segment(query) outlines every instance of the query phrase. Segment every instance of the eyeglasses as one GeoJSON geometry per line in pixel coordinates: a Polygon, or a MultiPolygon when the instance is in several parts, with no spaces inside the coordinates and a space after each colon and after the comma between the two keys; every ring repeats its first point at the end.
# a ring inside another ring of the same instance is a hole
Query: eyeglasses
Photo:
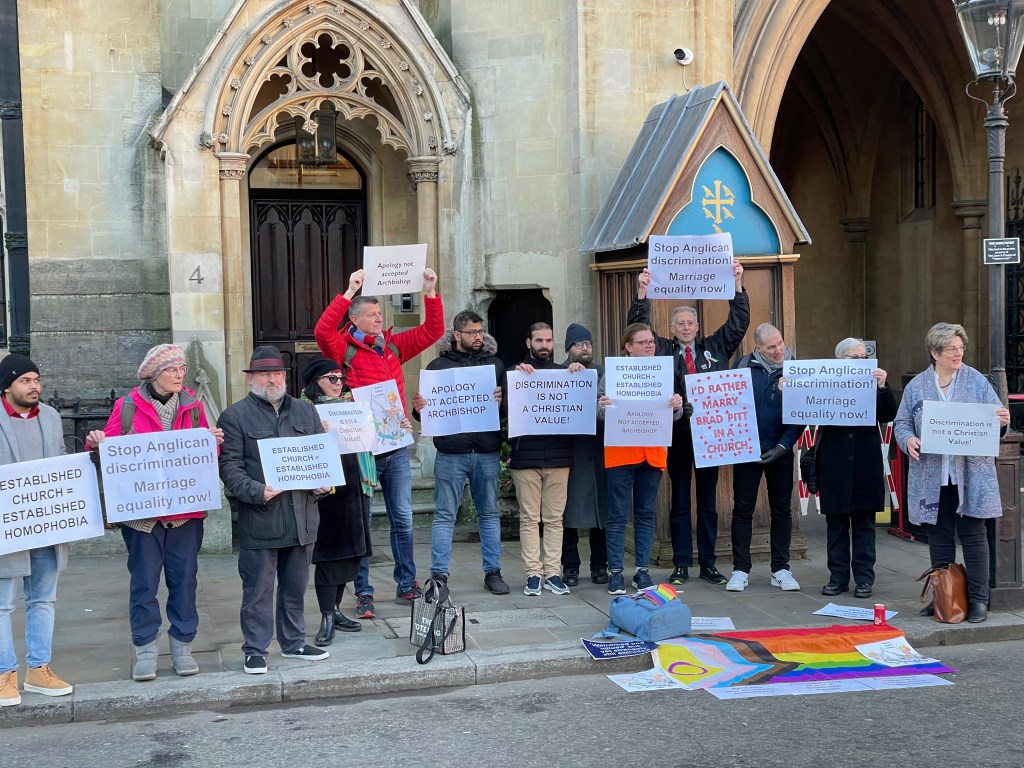
{"type": "Polygon", "coordinates": [[[593,341],[579,341],[574,343],[571,347],[578,347],[582,349],[593,349],[593,341]]]}
{"type": "Polygon", "coordinates": [[[964,354],[966,349],[966,344],[961,346],[952,346],[942,347],[941,353],[953,355],[960,354],[964,354]]]}
{"type": "Polygon", "coordinates": [[[866,354],[861,355],[845,355],[846,359],[856,359],[865,360],[871,358],[866,354]]]}
{"type": "Polygon", "coordinates": [[[653,337],[652,339],[634,340],[626,343],[640,345],[646,347],[655,345],[656,341],[653,337]]]}
{"type": "Polygon", "coordinates": [[[186,374],[189,366],[185,365],[181,365],[179,366],[174,366],[164,369],[165,372],[178,373],[182,375],[186,374]]]}
{"type": "Polygon", "coordinates": [[[484,331],[481,327],[481,329],[469,330],[456,331],[457,333],[471,337],[481,337],[484,335],[484,331]]]}
{"type": "Polygon", "coordinates": [[[326,375],[319,377],[322,379],[326,378],[330,384],[335,385],[343,381],[343,377],[338,375],[326,375]]]}

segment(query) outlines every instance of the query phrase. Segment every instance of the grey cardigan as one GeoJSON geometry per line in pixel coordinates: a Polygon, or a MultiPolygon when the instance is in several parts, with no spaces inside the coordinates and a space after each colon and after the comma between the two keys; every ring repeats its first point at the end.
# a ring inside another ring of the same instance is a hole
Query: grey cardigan
{"type": "MultiPolygon", "coordinates": [[[[43,437],[43,450],[44,458],[63,456],[66,452],[60,416],[56,410],[46,404],[40,403],[38,417],[43,437]]],[[[0,464],[5,465],[21,461],[15,436],[9,417],[5,411],[0,411],[0,464]]],[[[0,556],[0,578],[11,578],[31,575],[30,549],[0,556]]],[[[54,545],[56,553],[58,570],[65,570],[68,560],[68,544],[54,545]]]]}
{"type": "MultiPolygon", "coordinates": [[[[1003,514],[993,457],[969,456],[951,456],[950,460],[955,467],[960,504],[956,514],[977,518],[996,518],[1003,514]]],[[[920,461],[911,460],[907,488],[907,507],[910,521],[915,524],[934,524],[937,518],[940,488],[944,479],[941,475],[942,456],[937,454],[920,454],[920,461]]],[[[935,381],[934,369],[930,367],[913,378],[905,389],[894,424],[894,435],[902,451],[907,452],[906,442],[912,437],[920,437],[924,400],[941,400],[935,381]]],[[[963,403],[984,403],[1000,406],[999,399],[985,376],[975,369],[964,364],[957,375],[955,385],[948,399],[963,403]]]]}

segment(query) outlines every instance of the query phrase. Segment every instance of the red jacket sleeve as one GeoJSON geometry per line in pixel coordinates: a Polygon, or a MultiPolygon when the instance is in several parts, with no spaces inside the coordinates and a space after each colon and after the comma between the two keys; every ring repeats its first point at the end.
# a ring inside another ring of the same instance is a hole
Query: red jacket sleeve
{"type": "Polygon", "coordinates": [[[438,293],[434,298],[423,297],[426,318],[423,323],[416,327],[393,334],[390,340],[397,346],[402,362],[407,361],[418,355],[440,339],[444,332],[444,311],[441,297],[438,293]]]}
{"type": "Polygon", "coordinates": [[[327,307],[317,322],[314,331],[314,337],[322,353],[326,358],[338,361],[343,361],[347,344],[339,329],[347,323],[351,301],[342,294],[338,294],[327,307]]]}

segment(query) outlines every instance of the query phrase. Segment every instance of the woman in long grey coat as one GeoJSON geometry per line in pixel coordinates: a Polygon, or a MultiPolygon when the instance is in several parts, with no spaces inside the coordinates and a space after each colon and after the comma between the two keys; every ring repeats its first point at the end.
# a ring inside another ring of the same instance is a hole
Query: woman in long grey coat
{"type": "Polygon", "coordinates": [[[894,435],[900,447],[911,458],[907,488],[907,505],[910,522],[926,526],[932,567],[955,563],[956,553],[954,534],[960,539],[967,574],[969,604],[968,621],[975,623],[986,620],[989,586],[989,551],[985,519],[1001,516],[1002,510],[993,457],[948,455],[920,453],[924,401],[944,401],[991,404],[1003,428],[1009,423],[1009,410],[1002,406],[994,390],[984,375],[962,362],[968,338],[963,326],[939,322],[928,331],[925,342],[933,364],[914,378],[906,388],[894,425],[894,435]]]}

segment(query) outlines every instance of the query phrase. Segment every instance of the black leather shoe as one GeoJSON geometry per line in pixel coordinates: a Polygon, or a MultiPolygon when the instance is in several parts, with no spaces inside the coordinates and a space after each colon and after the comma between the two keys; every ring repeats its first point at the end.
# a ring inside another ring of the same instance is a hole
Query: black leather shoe
{"type": "Polygon", "coordinates": [[[563,569],[562,578],[565,585],[571,587],[578,586],[579,582],[579,572],[575,569],[563,569]]]}
{"type": "Polygon", "coordinates": [[[700,566],[699,577],[700,579],[715,585],[724,585],[729,581],[719,572],[715,566],[700,566]]]}
{"type": "Polygon", "coordinates": [[[919,614],[923,616],[930,617],[934,617],[934,605],[931,601],[930,603],[921,609],[920,608],[919,614]]]}
{"type": "Polygon", "coordinates": [[[986,621],[988,612],[986,604],[982,602],[971,602],[969,606],[967,621],[971,623],[980,623],[986,621]]]}
{"type": "Polygon", "coordinates": [[[347,617],[342,613],[336,609],[333,615],[335,630],[343,632],[356,632],[361,631],[362,625],[358,622],[347,617]]]}
{"type": "Polygon", "coordinates": [[[870,598],[873,592],[871,585],[864,583],[858,583],[855,588],[854,595],[855,598],[870,598]]]}
{"type": "Polygon", "coordinates": [[[322,647],[331,645],[335,634],[335,629],[334,612],[324,612],[322,615],[322,621],[314,640],[316,646],[322,647]]]}
{"type": "Polygon", "coordinates": [[[841,584],[833,582],[830,582],[821,589],[821,594],[825,596],[835,596],[849,591],[849,587],[848,584],[841,584]]]}
{"type": "Polygon", "coordinates": [[[591,579],[592,583],[602,585],[607,584],[609,580],[607,570],[591,571],[591,579]]]}
{"type": "Polygon", "coordinates": [[[670,584],[678,586],[685,584],[689,580],[688,568],[685,566],[676,566],[670,575],[669,580],[670,584]]]}

